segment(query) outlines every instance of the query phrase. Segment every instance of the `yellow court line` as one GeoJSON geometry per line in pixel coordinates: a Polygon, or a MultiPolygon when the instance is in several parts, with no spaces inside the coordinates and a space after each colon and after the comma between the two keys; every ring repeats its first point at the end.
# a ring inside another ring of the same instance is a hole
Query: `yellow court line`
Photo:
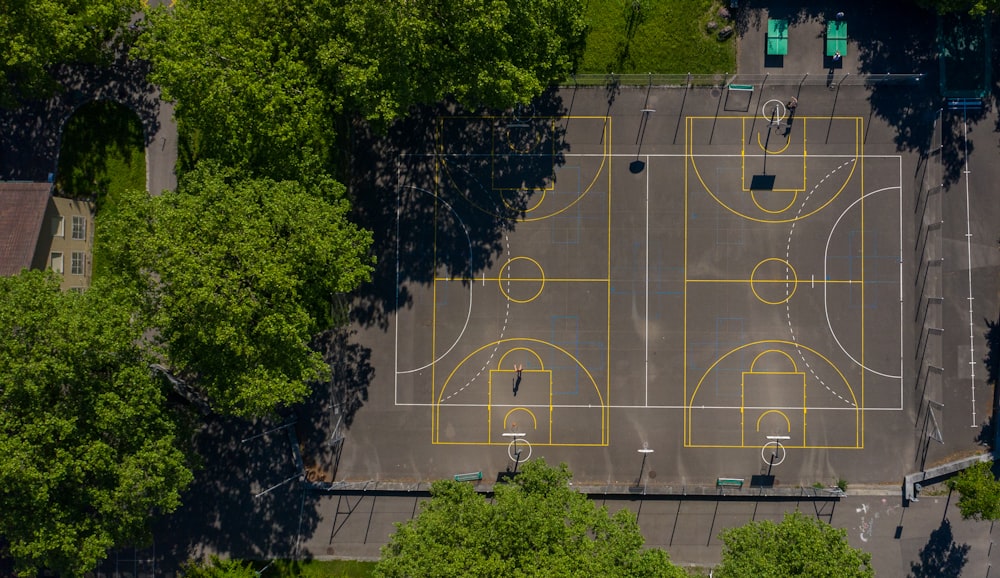
{"type": "MultiPolygon", "coordinates": [[[[856,122],[856,152],[861,156],[860,190],[861,250],[861,258],[862,262],[861,273],[862,280],[861,295],[861,367],[865,367],[865,288],[864,282],[865,274],[865,216],[864,155],[864,141],[863,137],[864,127],[862,120],[858,118],[856,122]]],[[[865,377],[866,371],[862,371],[861,380],[861,393],[862,407],[864,407],[865,391],[865,377]]],[[[864,437],[864,411],[861,415],[862,426],[860,433],[861,438],[860,443],[863,447],[864,437]]]]}
{"type": "MultiPolygon", "coordinates": [[[[858,446],[846,446],[818,445],[788,445],[784,443],[781,445],[787,449],[826,449],[849,450],[860,450],[865,448],[858,446]]],[[[718,449],[734,449],[757,448],[761,448],[761,445],[743,445],[705,444],[686,444],[685,448],[718,449]]]]}
{"type": "MultiPolygon", "coordinates": [[[[764,143],[761,140],[760,132],[758,130],[757,135],[757,141],[759,148],[768,154],[781,154],[789,147],[791,143],[791,139],[786,139],[786,142],[782,148],[778,150],[774,151],[766,148],[764,143]]],[[[744,123],[747,121],[744,119],[744,123]]]]}
{"type": "MultiPolygon", "coordinates": [[[[683,344],[682,348],[683,356],[682,380],[685,405],[687,405],[687,346],[687,320],[688,302],[687,298],[688,264],[689,197],[690,193],[689,186],[689,162],[686,161],[684,175],[684,237],[683,241],[684,251],[683,271],[684,275],[683,298],[683,344]]],[[[693,150],[691,143],[693,126],[693,121],[688,117],[685,122],[686,127],[685,134],[685,153],[690,161],[690,155],[693,150]]],[[[685,445],[690,441],[687,428],[683,428],[683,441],[685,445]]],[[[746,140],[741,138],[741,146],[746,140]]]]}
{"type": "Polygon", "coordinates": [[[485,281],[490,282],[504,282],[509,281],[513,282],[576,283],[607,283],[611,279],[603,278],[560,278],[538,277],[488,277],[435,277],[434,282],[449,282],[472,283],[485,281]]]}
{"type": "Polygon", "coordinates": [[[858,280],[808,280],[800,279],[796,280],[764,279],[686,279],[690,283],[716,283],[745,284],[753,283],[758,284],[769,283],[783,285],[787,284],[792,285],[810,284],[815,283],[816,285],[825,284],[860,284],[864,281],[858,280]]]}
{"type": "MultiPolygon", "coordinates": [[[[532,446],[543,447],[605,447],[609,444],[603,443],[582,443],[564,442],[554,443],[530,442],[532,446]]],[[[483,442],[442,441],[444,442],[437,442],[436,445],[450,445],[473,446],[507,446],[511,442],[495,442],[493,441],[483,442]]]]}
{"type": "Polygon", "coordinates": [[[760,424],[763,418],[767,415],[772,413],[776,413],[782,416],[786,423],[787,429],[787,433],[791,433],[791,427],[790,420],[786,414],[780,410],[775,409],[771,409],[761,414],[758,419],[756,425],[756,431],[760,432],[760,424]]]}
{"type": "Polygon", "coordinates": [[[771,214],[781,214],[791,209],[798,199],[799,191],[794,190],[790,191],[781,189],[774,189],[770,191],[749,190],[754,205],[763,212],[771,214]],[[762,206],[760,201],[758,201],[757,196],[759,194],[768,192],[780,192],[791,195],[791,199],[786,206],[778,209],[769,209],[762,206]]]}
{"type": "MultiPolygon", "coordinates": [[[[607,285],[606,289],[607,297],[607,318],[605,378],[605,397],[610,407],[610,360],[611,342],[610,303],[611,295],[610,291],[611,267],[611,245],[612,185],[611,176],[612,172],[611,167],[612,157],[610,156],[612,135],[611,126],[612,120],[609,115],[607,122],[607,129],[604,152],[608,163],[607,180],[607,285]]],[[[606,412],[602,412],[602,443],[606,444],[610,443],[610,409],[606,412]]]]}
{"type": "Polygon", "coordinates": [[[580,202],[591,190],[604,170],[606,163],[608,170],[608,189],[607,194],[609,198],[609,209],[610,207],[611,185],[611,171],[610,167],[611,157],[609,153],[611,136],[610,132],[611,121],[611,117],[579,117],[582,118],[605,118],[604,139],[605,144],[602,148],[602,155],[601,163],[590,182],[585,189],[580,192],[576,199],[565,207],[559,210],[541,217],[527,218],[520,219],[523,222],[532,222],[554,217],[568,210],[580,202]]]}
{"type": "Polygon", "coordinates": [[[533,429],[537,429],[537,419],[533,412],[529,409],[525,407],[517,407],[510,410],[505,414],[503,422],[504,429],[506,430],[507,426],[507,421],[511,414],[517,411],[524,411],[531,415],[533,422],[533,429]]]}
{"type": "MultiPolygon", "coordinates": [[[[570,209],[580,202],[591,190],[604,170],[606,165],[610,166],[608,142],[609,138],[605,138],[601,162],[588,186],[581,190],[575,199],[564,207],[552,213],[536,217],[524,217],[518,221],[523,222],[533,222],[538,221],[556,216],[570,209]]],[[[567,120],[576,119],[601,119],[605,121],[604,125],[605,136],[609,136],[610,117],[592,116],[570,116],[568,117],[531,117],[535,118],[563,118],[567,120]]],[[[490,187],[498,192],[504,190],[527,190],[525,189],[496,189],[493,185],[493,173],[495,169],[495,137],[491,143],[490,160],[491,173],[490,178],[490,187]]],[[[473,207],[486,214],[496,216],[496,212],[480,206],[474,199],[467,196],[463,196],[473,207]]],[[[458,117],[438,117],[441,125],[447,120],[454,119],[489,119],[502,117],[456,116],[458,117]]],[[[441,164],[448,179],[457,190],[461,190],[452,176],[448,163],[442,160],[441,164]]],[[[443,141],[438,152],[440,156],[445,156],[443,141]]],[[[609,188],[607,192],[610,196],[610,167],[608,173],[609,188]]],[[[491,136],[495,127],[491,124],[491,136]]],[[[551,190],[549,189],[530,189],[534,190],[551,190]]]]}
{"type": "Polygon", "coordinates": [[[537,352],[530,348],[526,347],[516,347],[508,350],[502,354],[497,363],[497,371],[503,371],[502,369],[503,363],[507,356],[517,351],[525,351],[534,356],[540,367],[540,369],[545,370],[544,362],[537,352]]]}
{"type": "MultiPolygon", "coordinates": [[[[699,390],[705,379],[720,363],[730,355],[748,347],[771,343],[789,346],[808,351],[826,362],[838,375],[851,396],[854,406],[856,425],[856,440],[858,428],[863,426],[863,422],[859,422],[859,414],[863,414],[863,407],[858,405],[858,401],[850,384],[837,365],[818,351],[803,344],[785,340],[767,339],[748,343],[738,346],[720,356],[706,369],[689,399],[686,395],[686,386],[685,389],[684,410],[685,428],[688,439],[693,439],[691,430],[692,424],[692,410],[697,409],[694,402],[699,390]]],[[[687,360],[686,346],[684,364],[686,373],[687,360]]],[[[744,404],[741,396],[741,415],[744,404]]]]}
{"type": "Polygon", "coordinates": [[[595,379],[587,367],[574,355],[562,347],[540,339],[524,337],[526,338],[507,338],[484,344],[467,355],[457,363],[445,380],[436,402],[432,403],[434,410],[440,415],[441,402],[449,384],[457,371],[470,359],[475,355],[486,349],[506,343],[519,342],[537,343],[557,350],[576,363],[590,381],[599,397],[602,416],[602,429],[607,421],[608,405],[595,379]]]}
{"type": "MultiPolygon", "coordinates": [[[[822,210],[838,198],[852,179],[858,163],[854,163],[840,188],[823,203],[810,212],[785,219],[761,219],[738,211],[722,201],[707,184],[702,176],[695,159],[700,155],[693,155],[693,142],[689,137],[693,129],[693,118],[712,119],[716,117],[687,117],[687,128],[686,142],[690,144],[687,153],[694,174],[706,192],[715,199],[718,204],[735,215],[754,222],[775,224],[792,222],[805,219],[822,210]]],[[[856,128],[860,117],[801,117],[805,128],[806,119],[813,118],[822,120],[839,119],[849,119],[854,121],[856,128]]],[[[805,190],[807,183],[805,170],[807,157],[804,139],[803,158],[803,173],[804,181],[803,190],[805,190]]],[[[745,180],[742,176],[745,171],[745,165],[741,171],[741,182],[745,192],[745,180]]],[[[792,192],[796,189],[775,189],[775,191],[792,192]]],[[[859,153],[856,142],[855,151],[855,159],[859,153]]],[[[741,150],[745,145],[745,137],[741,142],[741,150]]],[[[737,117],[743,119],[742,124],[746,124],[744,119],[752,117],[737,117]]],[[[804,138],[805,140],[805,129],[803,127],[804,138]]],[[[856,141],[858,136],[856,129],[856,141]]]]}
{"type": "Polygon", "coordinates": [[[760,353],[751,361],[749,371],[756,373],[762,373],[764,372],[759,372],[754,369],[759,360],[766,355],[771,354],[778,354],[786,357],[793,367],[794,372],[798,372],[797,364],[789,353],[776,349],[770,349],[760,353]]]}

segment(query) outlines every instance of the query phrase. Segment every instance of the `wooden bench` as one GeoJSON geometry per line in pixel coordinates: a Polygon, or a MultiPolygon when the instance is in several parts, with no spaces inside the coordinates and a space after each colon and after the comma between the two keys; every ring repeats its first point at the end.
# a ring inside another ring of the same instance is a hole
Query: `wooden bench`
{"type": "Polygon", "coordinates": [[[723,489],[729,487],[740,489],[744,486],[744,478],[725,478],[719,477],[721,478],[717,478],[717,482],[716,484],[717,488],[723,489]]]}
{"type": "Polygon", "coordinates": [[[482,480],[483,475],[481,471],[477,472],[474,472],[454,475],[454,480],[459,482],[474,481],[478,481],[482,480]]]}

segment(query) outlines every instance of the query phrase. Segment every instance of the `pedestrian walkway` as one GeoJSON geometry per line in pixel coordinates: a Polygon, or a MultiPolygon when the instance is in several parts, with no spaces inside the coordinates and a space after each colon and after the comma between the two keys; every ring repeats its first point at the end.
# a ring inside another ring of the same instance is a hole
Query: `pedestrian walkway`
{"type": "MultiPolygon", "coordinates": [[[[686,499],[678,496],[618,496],[595,499],[612,512],[625,508],[635,512],[648,545],[665,549],[675,563],[687,566],[710,567],[718,563],[721,557],[720,531],[756,520],[780,520],[785,513],[799,510],[845,530],[850,544],[872,553],[876,575],[881,577],[930,576],[986,576],[993,558],[991,548],[993,523],[962,520],[951,495],[927,496],[907,507],[901,506],[898,489],[891,495],[849,495],[841,499],[834,498],[814,500],[807,497],[753,500],[686,499]]],[[[303,538],[300,554],[320,559],[329,558],[375,559],[397,523],[410,519],[419,509],[420,496],[352,494],[327,496],[318,505],[321,521],[312,536],[303,538]]]]}

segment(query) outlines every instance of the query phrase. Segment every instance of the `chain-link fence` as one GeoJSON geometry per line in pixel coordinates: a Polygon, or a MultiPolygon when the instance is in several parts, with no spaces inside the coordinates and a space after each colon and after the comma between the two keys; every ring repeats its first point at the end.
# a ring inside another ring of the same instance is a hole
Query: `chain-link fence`
{"type": "Polygon", "coordinates": [[[924,81],[924,74],[856,74],[831,71],[815,74],[701,74],[658,74],[654,73],[638,74],[582,74],[572,75],[563,82],[563,86],[654,86],[677,87],[701,87],[720,88],[732,85],[752,86],[757,89],[768,85],[787,86],[791,85],[804,86],[828,86],[919,85],[924,81]]]}

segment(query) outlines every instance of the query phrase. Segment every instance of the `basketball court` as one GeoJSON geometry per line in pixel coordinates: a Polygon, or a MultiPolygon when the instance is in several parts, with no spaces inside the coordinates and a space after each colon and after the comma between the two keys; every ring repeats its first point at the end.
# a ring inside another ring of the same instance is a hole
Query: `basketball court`
{"type": "Polygon", "coordinates": [[[393,406],[411,410],[423,424],[407,445],[454,449],[473,470],[543,455],[550,461],[569,460],[579,477],[587,478],[590,461],[599,462],[594,477],[613,477],[636,461],[636,447],[676,448],[678,461],[706,470],[698,479],[726,475],[708,472],[719,459],[741,469],[780,464],[794,451],[863,452],[879,428],[880,414],[904,410],[903,158],[866,152],[866,118],[860,114],[795,114],[783,99],[760,96],[741,111],[696,110],[671,118],[640,107],[626,115],[549,115],[529,107],[497,115],[441,115],[434,119],[434,143],[422,152],[403,152],[397,159],[396,269],[402,294],[392,328],[393,406]],[[484,244],[482,233],[495,227],[504,231],[484,244]]]}

